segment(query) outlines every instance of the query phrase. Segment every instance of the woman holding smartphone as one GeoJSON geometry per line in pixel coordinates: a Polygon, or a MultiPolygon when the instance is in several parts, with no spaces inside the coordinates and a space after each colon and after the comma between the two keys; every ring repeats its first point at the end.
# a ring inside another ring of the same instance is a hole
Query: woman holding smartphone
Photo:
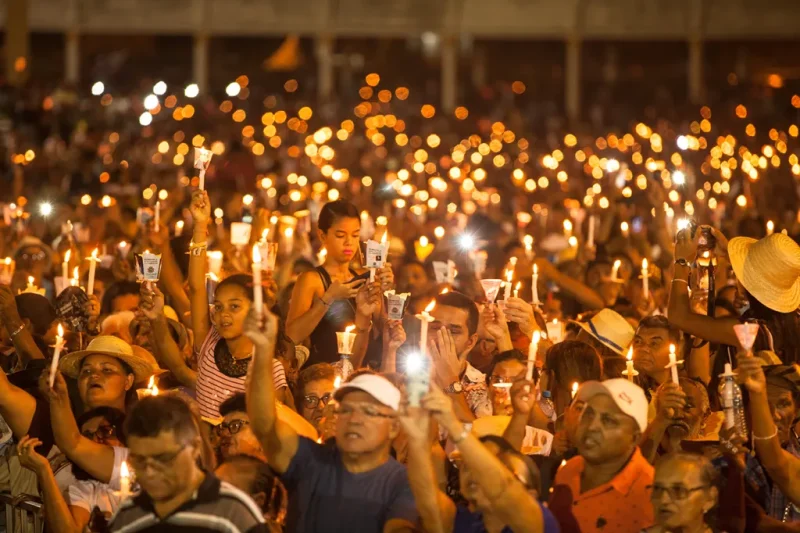
{"type": "Polygon", "coordinates": [[[314,270],[301,274],[293,290],[286,325],[286,333],[293,343],[300,344],[310,338],[310,355],[304,366],[309,366],[318,363],[333,363],[339,359],[336,332],[344,331],[347,326],[355,324],[357,334],[351,358],[354,368],[359,368],[364,360],[373,327],[373,318],[379,318],[382,306],[382,292],[392,287],[394,279],[390,266],[377,270],[374,283],[369,283],[368,271],[363,268],[353,268],[351,264],[360,247],[361,222],[358,210],[352,203],[342,200],[326,203],[321,211],[318,222],[318,237],[327,254],[324,263],[314,270]]]}

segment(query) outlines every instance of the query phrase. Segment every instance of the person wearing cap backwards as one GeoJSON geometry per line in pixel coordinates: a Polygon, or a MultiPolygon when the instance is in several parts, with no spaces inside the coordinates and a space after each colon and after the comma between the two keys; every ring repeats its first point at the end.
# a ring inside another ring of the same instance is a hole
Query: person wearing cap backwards
{"type": "Polygon", "coordinates": [[[271,379],[275,345],[277,338],[277,319],[265,309],[263,329],[252,311],[245,322],[245,333],[254,343],[256,351],[247,386],[247,407],[252,429],[262,444],[270,466],[279,475],[289,494],[289,508],[285,530],[298,533],[351,531],[360,533],[414,531],[418,516],[405,468],[390,456],[392,441],[401,431],[396,417],[401,395],[399,390],[383,377],[372,374],[361,374],[344,384],[334,395],[338,402],[335,443],[319,444],[302,436],[278,417],[274,386],[271,379]]]}
{"type": "MultiPolygon", "coordinates": [[[[671,323],[687,333],[702,339],[732,347],[741,346],[734,328],[742,320],[756,320],[761,326],[752,349],[774,351],[785,364],[800,363],[800,315],[796,312],[800,306],[800,246],[791,238],[778,232],[760,240],[744,237],[733,238],[729,243],[721,232],[706,226],[693,233],[688,229],[681,230],[676,237],[674,270],[668,310],[668,317],[671,323]],[[701,237],[711,232],[716,239],[715,255],[720,258],[728,258],[736,278],[739,292],[747,303],[740,319],[735,317],[711,317],[693,312],[690,307],[688,285],[693,264],[698,254],[701,237]]],[[[726,357],[716,357],[712,377],[721,374],[723,364],[735,356],[729,349],[726,357]]]]}
{"type": "Polygon", "coordinates": [[[586,402],[577,431],[577,447],[579,455],[565,463],[557,473],[549,506],[564,531],[599,532],[637,532],[654,524],[654,517],[648,488],[653,482],[654,470],[638,450],[638,443],[647,426],[647,401],[642,389],[624,379],[613,379],[602,382],[586,382],[579,390],[575,400],[586,402]]]}

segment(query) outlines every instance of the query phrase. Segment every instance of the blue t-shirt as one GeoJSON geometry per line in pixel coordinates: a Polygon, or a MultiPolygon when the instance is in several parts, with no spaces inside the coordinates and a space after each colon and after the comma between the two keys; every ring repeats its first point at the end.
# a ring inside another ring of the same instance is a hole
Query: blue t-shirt
{"type": "Polygon", "coordinates": [[[419,521],[414,498],[409,484],[405,466],[391,458],[381,466],[371,471],[353,474],[347,471],[341,461],[340,452],[333,441],[324,446],[304,437],[299,437],[298,449],[287,470],[280,478],[288,492],[289,502],[286,530],[296,533],[381,533],[386,522],[392,518],[403,519],[415,524],[419,521]]]}
{"type": "MultiPolygon", "coordinates": [[[[482,513],[478,512],[471,512],[466,506],[458,505],[454,522],[453,533],[486,533],[487,531],[483,522],[482,513]]],[[[543,523],[543,533],[559,533],[560,529],[559,525],[553,514],[545,507],[538,503],[542,513],[543,523]]],[[[512,529],[506,526],[501,533],[513,533],[512,529]]]]}

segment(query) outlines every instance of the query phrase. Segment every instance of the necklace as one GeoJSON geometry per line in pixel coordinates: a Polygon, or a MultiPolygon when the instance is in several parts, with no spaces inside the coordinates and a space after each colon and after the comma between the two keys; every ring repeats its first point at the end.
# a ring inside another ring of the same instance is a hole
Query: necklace
{"type": "Polygon", "coordinates": [[[225,340],[221,339],[214,348],[214,357],[217,368],[225,375],[232,378],[237,378],[244,377],[247,373],[250,361],[252,356],[242,359],[235,359],[232,355],[225,340]]]}

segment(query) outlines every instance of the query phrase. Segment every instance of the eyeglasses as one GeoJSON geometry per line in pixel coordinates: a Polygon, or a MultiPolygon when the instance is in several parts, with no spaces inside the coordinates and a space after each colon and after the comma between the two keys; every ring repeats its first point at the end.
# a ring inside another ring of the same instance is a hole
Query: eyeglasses
{"type": "Polygon", "coordinates": [[[672,501],[676,502],[685,500],[694,492],[708,488],[706,485],[696,487],[691,489],[681,485],[675,485],[668,487],[660,485],[653,485],[646,488],[651,489],[651,499],[655,500],[660,499],[664,492],[668,493],[672,501]]]}
{"type": "Polygon", "coordinates": [[[311,409],[318,407],[321,401],[324,408],[328,404],[332,397],[332,393],[327,393],[320,397],[315,395],[307,395],[303,397],[304,407],[311,409]]]}
{"type": "Polygon", "coordinates": [[[226,430],[232,435],[237,434],[245,425],[249,425],[249,421],[237,419],[232,421],[229,423],[221,423],[214,428],[217,435],[221,436],[224,430],[226,430]]]}
{"type": "Polygon", "coordinates": [[[104,441],[105,440],[116,436],[116,428],[110,425],[103,425],[98,427],[95,431],[89,431],[89,430],[81,432],[81,435],[86,438],[92,440],[104,441]]]}
{"type": "Polygon", "coordinates": [[[145,470],[148,464],[155,470],[166,470],[177,457],[186,447],[186,445],[184,445],[174,452],[170,453],[169,452],[150,456],[143,456],[130,453],[128,459],[134,469],[139,470],[145,470]]]}
{"type": "Polygon", "coordinates": [[[357,410],[363,415],[369,418],[383,418],[390,419],[395,418],[394,414],[383,413],[375,407],[370,405],[339,404],[334,412],[341,417],[347,417],[352,416],[357,410]]]}

